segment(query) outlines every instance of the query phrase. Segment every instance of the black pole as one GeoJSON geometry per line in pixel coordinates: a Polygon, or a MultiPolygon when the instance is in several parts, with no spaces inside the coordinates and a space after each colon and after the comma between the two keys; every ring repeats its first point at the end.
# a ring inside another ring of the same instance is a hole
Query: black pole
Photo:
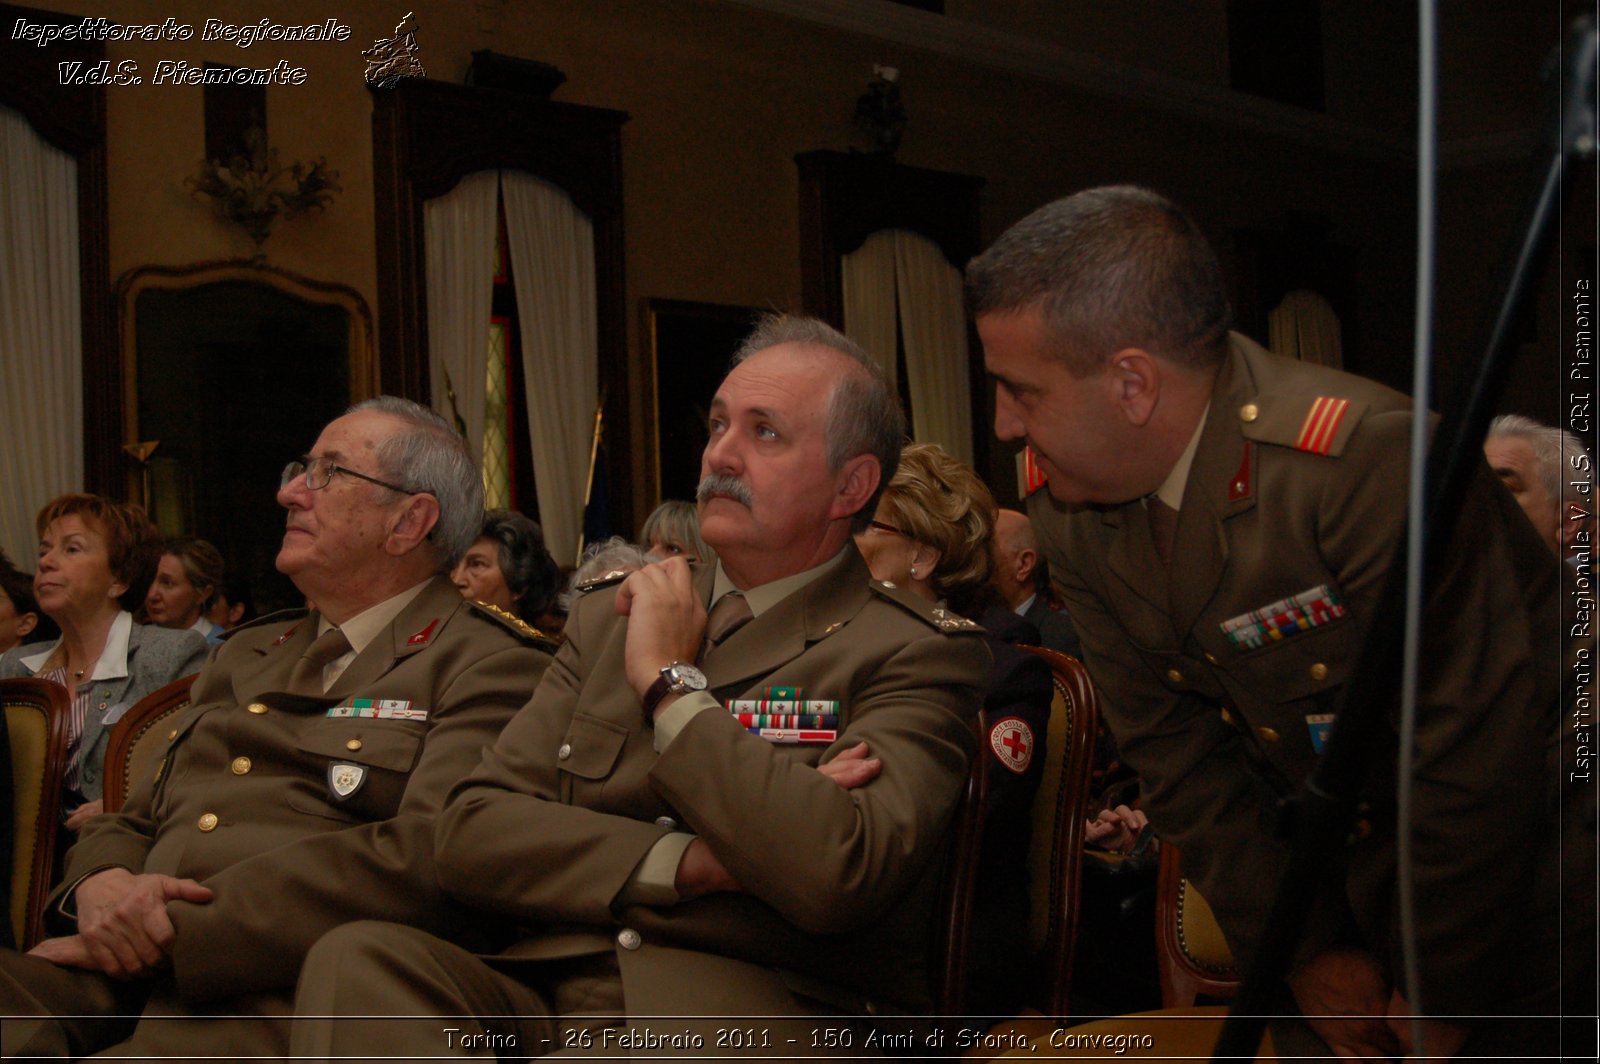
{"type": "MultiPolygon", "coordinates": [[[[1338,699],[1335,721],[1322,757],[1284,812],[1284,829],[1294,840],[1253,964],[1244,979],[1216,1047],[1214,1060],[1254,1058],[1267,1017],[1282,999],[1280,987],[1298,942],[1305,916],[1354,823],[1358,793],[1368,761],[1367,749],[1383,737],[1386,709],[1395,703],[1401,673],[1407,541],[1400,535],[1379,604],[1350,678],[1338,699]]],[[[1485,352],[1473,387],[1459,409],[1446,411],[1428,454],[1425,558],[1437,558],[1452,538],[1466,484],[1480,457],[1482,440],[1508,368],[1512,327],[1529,303],[1537,269],[1558,220],[1562,175],[1569,155],[1594,152],[1596,37],[1595,20],[1588,15],[1576,22],[1568,38],[1551,154],[1528,205],[1505,271],[1504,294],[1486,332],[1485,352]]]]}

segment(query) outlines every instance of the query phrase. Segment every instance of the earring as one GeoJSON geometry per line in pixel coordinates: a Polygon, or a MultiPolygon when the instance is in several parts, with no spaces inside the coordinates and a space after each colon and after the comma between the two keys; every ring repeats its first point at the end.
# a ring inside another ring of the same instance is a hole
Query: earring
{"type": "Polygon", "coordinates": [[[910,577],[913,579],[917,579],[918,575],[917,567],[914,564],[910,569],[910,577]]]}

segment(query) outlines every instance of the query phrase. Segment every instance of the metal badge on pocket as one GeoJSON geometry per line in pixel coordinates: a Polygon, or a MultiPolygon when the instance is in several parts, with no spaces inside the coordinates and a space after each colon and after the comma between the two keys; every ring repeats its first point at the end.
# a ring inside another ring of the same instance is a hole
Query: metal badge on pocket
{"type": "Polygon", "coordinates": [[[329,791],[337,801],[344,801],[359,791],[367,780],[367,768],[361,765],[347,762],[335,762],[329,766],[327,776],[329,791]]]}

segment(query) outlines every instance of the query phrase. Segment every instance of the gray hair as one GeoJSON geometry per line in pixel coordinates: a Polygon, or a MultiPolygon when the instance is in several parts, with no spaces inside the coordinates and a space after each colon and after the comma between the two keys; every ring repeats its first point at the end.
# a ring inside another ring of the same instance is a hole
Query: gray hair
{"type": "Polygon", "coordinates": [[[870,454],[879,463],[880,477],[876,492],[852,518],[852,531],[863,532],[872,521],[879,498],[897,469],[906,433],[905,418],[897,395],[884,372],[860,345],[820,319],[771,313],[763,316],[732,357],[732,367],[757,353],[782,344],[828,347],[859,366],[838,376],[830,397],[826,427],[826,456],[830,471],[838,471],[847,461],[861,454],[870,454]]]}
{"type": "MultiPolygon", "coordinates": [[[[1583,501],[1574,483],[1580,478],[1568,475],[1568,464],[1573,463],[1572,472],[1580,472],[1575,461],[1579,455],[1584,456],[1581,464],[1587,469],[1588,452],[1579,438],[1572,433],[1518,414],[1506,414],[1495,418],[1489,425],[1487,438],[1520,438],[1529,444],[1535,457],[1536,473],[1549,499],[1556,505],[1583,501]]],[[[1559,518],[1564,522],[1564,514],[1559,518]]]]}
{"type": "Polygon", "coordinates": [[[447,573],[453,568],[478,536],[484,516],[484,496],[481,476],[461,436],[442,416],[412,401],[394,396],[383,395],[354,404],[346,414],[368,411],[381,413],[405,421],[410,429],[386,437],[376,448],[376,459],[385,477],[419,491],[434,495],[439,505],[439,519],[428,537],[438,555],[437,571],[447,573]]]}
{"type": "Polygon", "coordinates": [[[1194,221],[1171,201],[1148,189],[1124,185],[1089,189],[1045,205],[1009,228],[991,247],[968,263],[965,283],[968,308],[974,316],[1041,308],[1054,355],[1078,378],[1097,371],[1114,352],[1137,346],[1182,365],[1204,369],[1220,364],[1225,354],[1230,315],[1221,270],[1214,252],[1194,221]]]}
{"type": "Polygon", "coordinates": [[[570,613],[580,586],[603,575],[615,572],[631,573],[645,567],[650,562],[643,549],[619,536],[614,536],[605,541],[589,545],[584,551],[583,560],[570,576],[566,588],[559,597],[562,610],[570,613]]]}

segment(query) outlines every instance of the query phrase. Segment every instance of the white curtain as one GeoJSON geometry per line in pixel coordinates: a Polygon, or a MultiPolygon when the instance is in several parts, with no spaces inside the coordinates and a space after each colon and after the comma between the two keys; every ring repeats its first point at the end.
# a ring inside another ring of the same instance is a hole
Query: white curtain
{"type": "Polygon", "coordinates": [[[969,466],[973,459],[967,335],[960,274],[946,259],[937,244],[918,234],[895,230],[894,243],[897,286],[915,440],[937,444],[969,466]]]}
{"type": "Polygon", "coordinates": [[[895,272],[896,231],[884,230],[870,235],[856,251],[841,256],[841,274],[843,330],[848,337],[861,345],[885,370],[891,383],[895,382],[897,374],[897,346],[895,272]]]}
{"type": "Polygon", "coordinates": [[[1318,293],[1303,289],[1290,292],[1269,314],[1269,348],[1280,355],[1308,362],[1342,369],[1342,346],[1340,322],[1330,303],[1318,293]]]}
{"type": "Polygon", "coordinates": [[[83,488],[82,358],[77,171],[75,159],[40,139],[20,114],[0,106],[0,418],[7,440],[0,452],[0,545],[24,570],[32,566],[37,540],[32,522],[39,508],[54,496],[83,488]]]}
{"type": "Polygon", "coordinates": [[[502,186],[521,333],[526,397],[541,523],[549,551],[558,561],[575,560],[582,531],[584,498],[598,389],[598,348],[593,225],[562,190],[522,172],[503,171],[502,186]]]}
{"type": "Polygon", "coordinates": [[[492,305],[497,212],[498,172],[485,171],[467,175],[447,194],[424,203],[429,366],[433,408],[453,424],[457,414],[464,423],[466,443],[476,463],[481,463],[485,400],[485,361],[492,305]],[[447,384],[454,390],[455,401],[452,405],[447,384]]]}

